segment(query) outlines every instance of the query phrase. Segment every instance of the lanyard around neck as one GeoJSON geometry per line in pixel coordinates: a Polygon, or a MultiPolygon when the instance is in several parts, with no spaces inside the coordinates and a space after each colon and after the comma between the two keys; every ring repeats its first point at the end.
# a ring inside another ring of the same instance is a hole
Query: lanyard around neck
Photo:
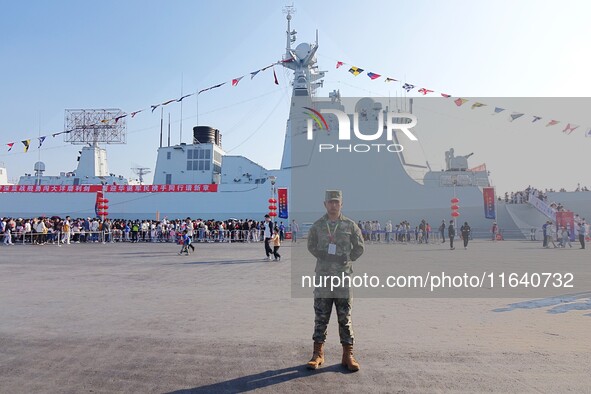
{"type": "Polygon", "coordinates": [[[335,227],[333,232],[331,232],[330,227],[327,221],[327,229],[330,241],[333,242],[334,242],[334,235],[336,234],[338,227],[339,224],[338,221],[335,227]]]}

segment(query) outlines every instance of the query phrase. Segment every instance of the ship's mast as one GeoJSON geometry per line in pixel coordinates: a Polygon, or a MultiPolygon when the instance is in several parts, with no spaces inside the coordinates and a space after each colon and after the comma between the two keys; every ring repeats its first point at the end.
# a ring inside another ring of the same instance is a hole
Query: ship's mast
{"type": "Polygon", "coordinates": [[[107,161],[106,150],[100,147],[98,143],[115,144],[126,144],[126,125],[124,112],[119,109],[65,109],[65,128],[68,132],[64,134],[64,141],[77,145],[89,145],[82,148],[77,168],[75,172],[79,178],[100,177],[109,176],[107,161]]]}
{"type": "Polygon", "coordinates": [[[291,20],[295,10],[293,5],[284,8],[284,14],[286,14],[287,23],[286,38],[286,48],[281,64],[294,72],[292,95],[289,118],[287,123],[281,167],[283,169],[291,168],[293,164],[291,155],[293,127],[307,121],[302,118],[301,106],[302,101],[311,100],[315,95],[318,87],[322,87],[323,83],[321,79],[325,76],[325,71],[319,71],[315,54],[318,48],[318,34],[317,30],[315,43],[300,43],[294,48],[291,47],[296,41],[296,36],[297,32],[291,28],[291,20]]]}
{"type": "Polygon", "coordinates": [[[289,6],[285,6],[282,13],[286,14],[287,23],[286,38],[287,36],[286,49],[286,53],[285,58],[289,58],[291,49],[291,42],[295,42],[297,33],[295,30],[291,31],[290,23],[292,16],[296,11],[295,7],[293,5],[289,6]]]}
{"type": "Polygon", "coordinates": [[[144,183],[144,179],[143,176],[148,174],[152,172],[151,171],[150,168],[138,166],[136,167],[131,168],[138,176],[140,184],[141,185],[145,184],[144,183]]]}
{"type": "Polygon", "coordinates": [[[318,48],[318,33],[316,32],[316,43],[301,43],[293,50],[291,45],[296,41],[296,31],[291,29],[291,23],[292,16],[295,12],[294,6],[288,6],[283,9],[287,19],[286,42],[286,51],[281,64],[285,67],[294,71],[293,96],[313,96],[318,87],[322,87],[323,83],[320,79],[324,77],[326,71],[319,71],[315,54],[318,48]]]}

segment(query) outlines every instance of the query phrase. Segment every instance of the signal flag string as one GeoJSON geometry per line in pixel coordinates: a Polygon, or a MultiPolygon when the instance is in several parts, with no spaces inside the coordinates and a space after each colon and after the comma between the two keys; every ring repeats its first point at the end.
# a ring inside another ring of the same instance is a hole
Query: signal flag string
{"type": "MultiPolygon", "coordinates": [[[[251,80],[260,72],[261,72],[273,67],[273,74],[274,84],[280,85],[275,72],[274,66],[282,63],[285,61],[278,61],[269,65],[257,70],[218,84],[186,94],[177,99],[170,99],[158,104],[151,105],[148,107],[134,111],[120,113],[119,115],[113,118],[105,118],[100,121],[103,125],[115,123],[116,124],[122,119],[126,117],[134,118],[138,114],[149,110],[152,114],[155,109],[174,103],[179,103],[186,98],[206,92],[223,86],[228,83],[235,88],[246,75],[251,75],[251,80]]],[[[37,138],[39,142],[38,149],[40,149],[45,141],[48,135],[50,135],[54,138],[60,135],[70,133],[75,130],[66,130],[48,134],[37,138]]],[[[26,139],[21,141],[24,147],[24,152],[27,153],[30,147],[31,138],[26,139]]],[[[11,152],[15,142],[6,143],[9,152],[11,152]]],[[[99,126],[99,123],[86,126],[88,127],[99,126]]]]}
{"type": "MultiPolygon", "coordinates": [[[[439,95],[444,98],[450,98],[457,107],[460,107],[471,100],[459,97],[453,97],[449,94],[432,90],[425,87],[416,88],[418,85],[407,82],[388,76],[384,78],[384,83],[395,82],[399,82],[402,88],[408,93],[416,89],[416,91],[424,96],[434,93],[439,95]]],[[[336,61],[336,69],[347,70],[345,66],[349,67],[347,71],[355,77],[365,73],[372,81],[380,79],[383,75],[373,72],[367,72],[362,68],[340,61],[336,61]]],[[[562,122],[559,120],[551,119],[544,125],[547,127],[555,126],[561,123],[566,124],[562,130],[563,133],[569,135],[581,126],[570,122],[562,122]]],[[[526,115],[525,113],[516,111],[511,111],[508,121],[512,122],[526,115]]],[[[479,108],[488,106],[488,104],[474,101],[471,107],[472,110],[479,108]]],[[[492,115],[498,114],[508,109],[495,106],[492,115]]],[[[584,137],[591,137],[591,127],[585,127],[584,137]]],[[[542,120],[542,117],[535,115],[531,115],[532,123],[542,120]]],[[[546,122],[539,122],[541,124],[546,122]]]]}

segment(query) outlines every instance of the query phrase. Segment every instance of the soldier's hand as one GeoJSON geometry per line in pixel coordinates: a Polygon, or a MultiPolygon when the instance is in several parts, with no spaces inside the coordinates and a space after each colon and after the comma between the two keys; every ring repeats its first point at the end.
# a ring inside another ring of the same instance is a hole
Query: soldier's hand
{"type": "Polygon", "coordinates": [[[317,251],[316,256],[318,259],[323,260],[327,260],[328,254],[326,251],[317,251]]]}

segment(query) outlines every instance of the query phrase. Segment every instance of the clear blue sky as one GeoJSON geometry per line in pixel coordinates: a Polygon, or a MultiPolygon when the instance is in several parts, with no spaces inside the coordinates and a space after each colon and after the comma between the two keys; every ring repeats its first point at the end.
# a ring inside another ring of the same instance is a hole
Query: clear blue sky
{"type": "MultiPolygon", "coordinates": [[[[280,86],[274,85],[271,69],[250,80],[249,73],[281,59],[285,46],[285,20],[282,10],[284,3],[270,0],[251,2],[219,1],[106,1],[99,2],[53,1],[3,2],[0,29],[0,145],[0,161],[6,165],[10,179],[31,171],[36,160],[45,161],[48,175],[75,169],[78,147],[67,144],[60,137],[48,138],[39,152],[35,140],[28,154],[23,153],[21,140],[63,131],[65,108],[120,108],[128,113],[180,96],[181,80],[185,94],[247,74],[237,87],[226,86],[200,95],[198,104],[193,96],[183,104],[183,141],[188,143],[199,112],[199,123],[219,128],[223,134],[223,148],[232,153],[246,156],[268,168],[279,168],[290,94],[290,73],[276,66],[280,86]],[[12,152],[7,153],[7,142],[16,142],[12,152]]],[[[588,52],[591,34],[591,6],[585,1],[375,1],[370,4],[357,1],[296,1],[292,27],[298,31],[298,41],[312,41],[318,28],[320,48],[317,56],[321,69],[328,71],[320,96],[339,88],[344,96],[401,96],[400,86],[334,69],[338,60],[457,97],[586,97],[591,91],[591,56],[588,52]]],[[[511,156],[482,145],[462,146],[464,138],[425,133],[422,140],[427,159],[436,169],[443,166],[443,151],[454,145],[457,152],[476,151],[473,164],[486,163],[499,190],[515,190],[529,183],[542,187],[575,187],[578,181],[591,187],[588,165],[591,151],[591,138],[584,138],[582,128],[567,137],[558,130],[541,127],[535,138],[516,139],[511,156]],[[551,153],[558,163],[569,163],[573,156],[581,159],[567,170],[554,173],[530,164],[551,153]],[[518,151],[537,153],[530,157],[518,151]],[[516,176],[515,167],[525,171],[516,176]]],[[[109,171],[132,177],[131,167],[139,165],[154,168],[159,138],[160,112],[143,113],[128,121],[127,145],[109,147],[109,171]]],[[[180,104],[166,106],[172,121],[172,143],[179,143],[180,104]]],[[[591,126],[588,113],[566,114],[576,123],[591,126]]],[[[518,133],[513,123],[507,133],[518,133]]],[[[503,99],[487,99],[493,105],[503,99]]]]}

